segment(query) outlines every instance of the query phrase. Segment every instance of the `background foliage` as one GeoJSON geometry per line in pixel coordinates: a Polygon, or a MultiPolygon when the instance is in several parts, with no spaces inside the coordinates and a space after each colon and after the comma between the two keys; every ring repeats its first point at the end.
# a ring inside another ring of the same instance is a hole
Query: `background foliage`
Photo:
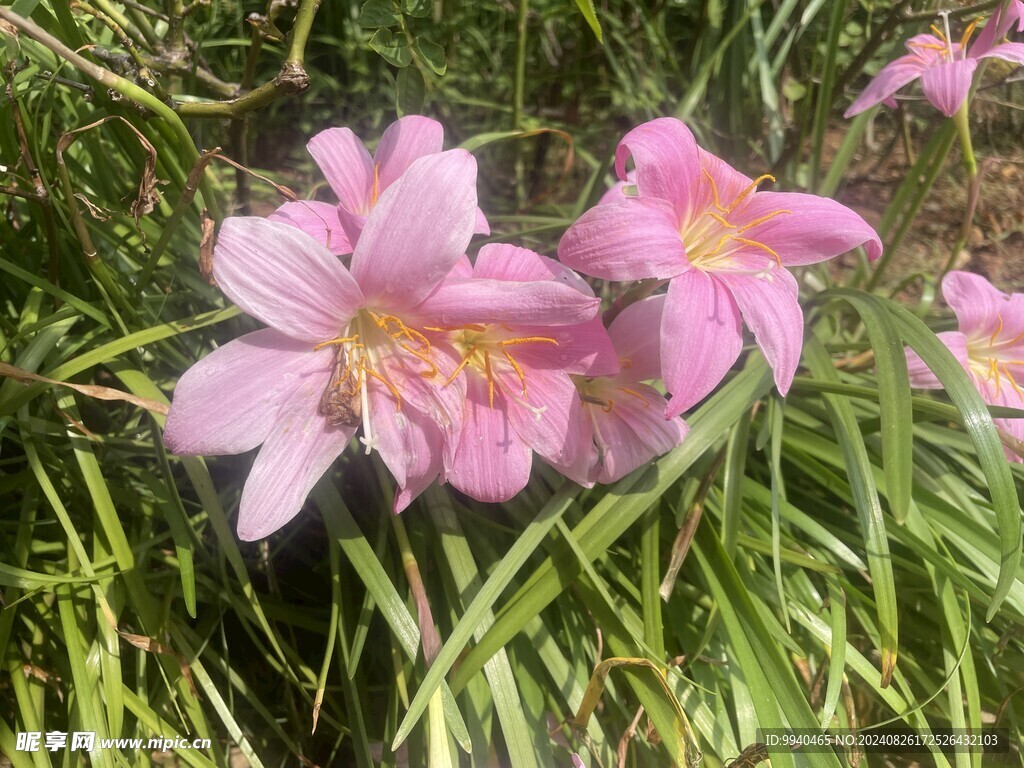
{"type": "MultiPolygon", "coordinates": [[[[800,275],[809,300],[805,368],[785,404],[772,393],[766,367],[752,344],[740,371],[689,419],[693,431],[679,450],[612,487],[582,490],[539,465],[528,491],[503,507],[480,505],[435,488],[397,520],[388,515],[390,486],[375,458],[349,453],[318,487],[300,518],[266,542],[239,544],[231,521],[251,456],[204,459],[168,457],[162,446],[160,412],[9,377],[0,385],[0,752],[16,767],[75,763],[72,754],[15,751],[16,731],[91,730],[102,736],[210,736],[213,748],[161,756],[127,748],[93,753],[92,765],[513,765],[568,765],[574,750],[590,765],[656,765],[692,759],[698,745],[709,767],[748,755],[758,727],[907,723],[921,728],[1002,725],[1020,739],[1024,657],[1018,465],[1006,465],[987,409],[928,329],[951,326],[934,304],[936,272],[969,256],[958,239],[964,199],[951,126],[911,99],[898,111],[838,121],[851,95],[931,17],[931,3],[805,0],[444,2],[252,2],[134,3],[18,0],[1,8],[5,92],[0,102],[0,362],[62,382],[108,386],[165,404],[180,373],[217,344],[254,328],[201,275],[202,213],[270,212],[283,198],[272,181],[309,197],[324,188],[302,146],[317,129],[342,124],[371,139],[399,113],[421,111],[445,122],[449,146],[467,146],[479,158],[481,199],[497,238],[552,253],[562,231],[605,190],[614,142],[633,125],[660,114],[683,117],[706,145],[750,173],[772,170],[780,187],[840,196],[877,224],[888,252],[873,269],[856,256],[800,275]],[[908,342],[948,378],[949,400],[911,396],[901,349],[908,342]],[[420,644],[437,632],[442,648],[428,671],[420,644]],[[201,151],[217,148],[205,175],[189,177],[201,151]],[[606,674],[603,691],[586,688],[596,670],[606,674]]],[[[967,245],[978,266],[1012,289],[1021,237],[1019,83],[993,65],[972,111],[976,148],[990,169],[967,245]]],[[[773,765],[912,764],[911,758],[776,753],[773,765]]],[[[981,765],[981,755],[934,753],[918,764],[981,765]]],[[[1021,764],[1020,751],[984,763],[1021,764]]],[[[989,1],[957,12],[957,18],[992,8],[989,1]]]]}

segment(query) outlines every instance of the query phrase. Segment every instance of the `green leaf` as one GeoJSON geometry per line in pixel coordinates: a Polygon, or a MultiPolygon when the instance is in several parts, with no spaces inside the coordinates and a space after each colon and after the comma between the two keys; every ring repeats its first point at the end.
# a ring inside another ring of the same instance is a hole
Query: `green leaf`
{"type": "Polygon", "coordinates": [[[883,467],[886,479],[886,490],[890,507],[898,523],[905,521],[911,498],[913,446],[911,392],[903,341],[890,314],[886,310],[886,302],[881,298],[846,289],[836,289],[831,293],[850,303],[862,318],[871,342],[877,368],[881,426],[883,467]]]}
{"type": "Polygon", "coordinates": [[[401,15],[397,12],[394,0],[367,0],[361,8],[358,20],[360,26],[366,28],[384,28],[393,26],[401,22],[401,15]]]}
{"type": "Polygon", "coordinates": [[[473,635],[474,631],[492,608],[498,597],[555,524],[567,510],[580,487],[567,480],[525,529],[492,573],[454,629],[434,661],[412,701],[392,744],[392,749],[397,749],[407,737],[424,712],[432,696],[473,635]]]}
{"type": "Polygon", "coordinates": [[[414,42],[414,48],[416,52],[432,71],[439,76],[443,76],[446,72],[447,67],[445,49],[440,45],[423,36],[418,36],[414,42]]]}
{"type": "Polygon", "coordinates": [[[603,33],[600,22],[597,17],[595,5],[593,0],[575,0],[577,6],[595,35],[598,41],[603,44],[603,33]]]}
{"type": "MultiPolygon", "coordinates": [[[[883,515],[866,447],[852,407],[848,399],[833,395],[823,395],[842,454],[865,542],[869,570],[871,577],[879,621],[882,688],[888,685],[896,665],[898,649],[898,613],[893,569],[883,515]]],[[[838,381],[838,375],[824,346],[813,334],[805,344],[805,358],[814,375],[826,381],[838,381]]]]}
{"type": "Polygon", "coordinates": [[[987,481],[998,525],[1000,544],[999,576],[986,616],[986,621],[991,621],[1014,583],[1021,560],[1021,515],[1019,501],[1011,473],[991,417],[983,400],[959,362],[949,350],[921,320],[910,311],[890,301],[889,307],[906,342],[921,358],[940,381],[951,399],[963,415],[964,425],[976,448],[981,466],[987,481]]]}
{"type": "Polygon", "coordinates": [[[423,18],[430,15],[432,8],[432,0],[400,0],[401,12],[406,15],[418,18],[423,18]]]}
{"type": "Polygon", "coordinates": [[[425,85],[422,73],[415,67],[405,67],[400,70],[396,79],[396,111],[399,117],[412,114],[421,114],[425,99],[425,85]]]}
{"type": "Polygon", "coordinates": [[[382,28],[377,30],[369,42],[369,46],[388,62],[394,66],[401,68],[409,66],[412,60],[412,54],[407,42],[404,38],[394,36],[390,30],[382,28]]]}

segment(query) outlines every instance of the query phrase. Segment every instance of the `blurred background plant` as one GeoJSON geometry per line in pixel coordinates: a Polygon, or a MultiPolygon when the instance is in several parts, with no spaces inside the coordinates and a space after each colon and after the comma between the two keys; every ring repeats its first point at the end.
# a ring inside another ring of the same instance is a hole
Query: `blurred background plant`
{"type": "MultiPolygon", "coordinates": [[[[1006,291],[1022,285],[1020,76],[998,61],[985,72],[969,117],[982,176],[982,197],[964,244],[958,239],[966,196],[952,127],[912,93],[896,109],[839,119],[854,94],[933,17],[936,3],[808,0],[428,2],[424,0],[121,3],[19,0],[0,7],[4,93],[0,103],[0,360],[8,377],[0,388],[0,752],[15,767],[76,764],[77,754],[16,751],[17,731],[95,731],[99,736],[212,738],[213,748],[160,755],[129,747],[93,752],[92,765],[568,765],[575,751],[590,765],[656,765],[692,761],[699,746],[706,766],[752,764],[758,728],[826,724],[860,727],[891,720],[922,728],[1006,726],[1020,743],[1024,594],[1019,567],[1021,465],[1006,465],[986,408],[971,391],[950,387],[950,400],[911,396],[900,351],[905,341],[956,378],[925,326],[950,328],[949,314],[933,307],[937,274],[948,261],[988,275],[1006,291]],[[325,189],[303,147],[315,131],[337,124],[374,137],[399,113],[432,115],[479,159],[481,202],[498,240],[512,240],[553,255],[560,233],[606,189],[615,142],[630,127],[659,114],[683,117],[706,146],[753,176],[770,169],[780,187],[837,196],[876,224],[890,254],[881,276],[856,255],[801,275],[810,303],[805,370],[783,406],[754,350],[728,384],[689,417],[694,431],[679,450],[609,489],[580,490],[539,465],[529,489],[508,505],[486,507],[437,488],[392,521],[376,457],[346,456],[320,485],[300,518],[266,542],[239,544],[231,520],[251,456],[178,460],[161,447],[162,410],[179,375],[218,343],[253,329],[207,280],[202,261],[212,224],[233,213],[268,213],[292,192],[307,198],[325,189]],[[25,372],[133,393],[147,408],[25,379],[25,372]],[[437,632],[442,649],[428,672],[419,645],[437,632]],[[418,627],[426,594],[436,626],[418,627]]],[[[776,754],[774,765],[902,764],[981,765],[979,753],[908,758],[776,754]]],[[[997,5],[982,1],[953,11],[959,25],[997,5]]]]}

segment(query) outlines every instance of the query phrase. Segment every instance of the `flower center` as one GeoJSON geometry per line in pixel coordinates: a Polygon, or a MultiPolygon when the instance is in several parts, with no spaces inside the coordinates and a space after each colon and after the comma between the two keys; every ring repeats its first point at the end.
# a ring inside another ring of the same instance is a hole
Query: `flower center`
{"type": "Polygon", "coordinates": [[[766,244],[745,235],[749,230],[778,216],[793,213],[782,209],[774,211],[752,220],[736,223],[731,219],[743,201],[756,191],[758,185],[765,180],[776,181],[769,173],[760,176],[744,189],[727,205],[723,206],[715,178],[705,169],[701,169],[710,186],[713,201],[709,208],[691,219],[680,233],[689,262],[703,271],[744,271],[735,258],[740,252],[752,250],[770,256],[775,262],[764,269],[757,269],[752,274],[770,279],[770,271],[777,266],[782,267],[780,255],[766,244]]]}
{"type": "Polygon", "coordinates": [[[523,399],[527,396],[527,373],[517,360],[513,353],[517,346],[527,344],[544,344],[559,345],[555,338],[540,336],[514,336],[509,328],[499,325],[469,325],[456,329],[451,341],[463,356],[459,364],[444,384],[450,384],[468,366],[487,380],[489,405],[493,408],[495,391],[505,394],[497,377],[498,373],[512,371],[519,380],[523,399]]]}
{"type": "Polygon", "coordinates": [[[1024,365],[1024,354],[1020,346],[1024,338],[1024,332],[1008,338],[1000,339],[1004,325],[1002,317],[999,313],[997,329],[988,337],[969,339],[967,345],[968,358],[970,369],[977,379],[990,383],[994,388],[995,397],[1001,396],[1004,381],[1015,391],[1019,399],[1024,403],[1024,390],[1018,385],[1011,367],[1017,368],[1018,376],[1021,372],[1020,367],[1024,365]]]}
{"type": "Polygon", "coordinates": [[[320,413],[334,426],[356,426],[362,421],[364,443],[369,451],[374,444],[366,384],[372,379],[380,383],[396,401],[396,410],[401,411],[403,401],[401,385],[410,365],[418,369],[414,372],[425,378],[435,378],[439,372],[429,339],[420,331],[407,325],[398,317],[363,308],[357,313],[342,336],[317,344],[314,348],[336,347],[335,364],[331,378],[321,400],[320,413]]]}

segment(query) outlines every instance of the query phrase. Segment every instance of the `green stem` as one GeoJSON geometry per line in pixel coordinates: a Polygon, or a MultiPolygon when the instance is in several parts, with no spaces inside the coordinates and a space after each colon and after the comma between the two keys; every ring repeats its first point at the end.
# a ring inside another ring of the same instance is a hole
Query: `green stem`
{"type": "Polygon", "coordinates": [[[952,118],[960,141],[964,164],[967,175],[967,200],[964,211],[964,217],[958,237],[938,278],[939,283],[945,275],[956,266],[957,261],[970,236],[972,225],[980,194],[980,177],[973,149],[969,123],[969,100],[965,100],[959,109],[952,118]]]}

